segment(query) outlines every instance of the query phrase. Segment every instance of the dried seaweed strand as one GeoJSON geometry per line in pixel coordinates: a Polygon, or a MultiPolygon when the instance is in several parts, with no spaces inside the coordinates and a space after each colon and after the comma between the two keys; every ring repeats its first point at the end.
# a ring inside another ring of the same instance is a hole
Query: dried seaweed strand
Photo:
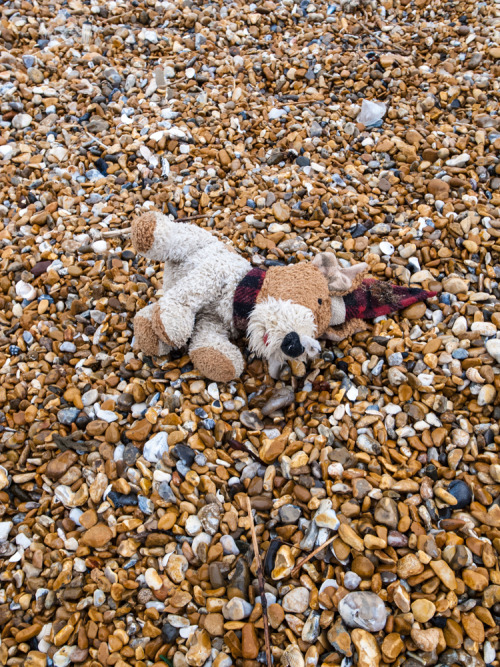
{"type": "Polygon", "coordinates": [[[321,545],[315,549],[307,556],[300,561],[291,571],[290,576],[295,576],[303,565],[313,558],[313,557],[327,546],[334,541],[336,535],[333,535],[321,545]]]}
{"type": "Polygon", "coordinates": [[[249,518],[251,535],[252,537],[253,549],[257,567],[257,573],[262,609],[264,632],[266,660],[267,667],[272,667],[272,660],[270,644],[270,640],[269,625],[267,609],[267,599],[265,594],[263,570],[259,552],[257,539],[253,517],[250,498],[246,496],[247,511],[249,518]]]}

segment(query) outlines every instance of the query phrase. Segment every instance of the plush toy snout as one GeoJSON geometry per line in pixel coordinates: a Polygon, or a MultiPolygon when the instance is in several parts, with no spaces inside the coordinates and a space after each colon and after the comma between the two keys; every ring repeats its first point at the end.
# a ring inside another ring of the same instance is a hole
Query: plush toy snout
{"type": "Polygon", "coordinates": [[[305,349],[301,342],[300,337],[294,330],[285,336],[281,345],[281,349],[284,354],[292,358],[300,357],[305,351],[305,349]]]}

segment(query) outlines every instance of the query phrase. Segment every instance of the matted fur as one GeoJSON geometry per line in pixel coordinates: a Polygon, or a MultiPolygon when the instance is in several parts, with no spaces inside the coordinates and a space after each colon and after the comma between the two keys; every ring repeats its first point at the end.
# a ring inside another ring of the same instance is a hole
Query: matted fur
{"type": "Polygon", "coordinates": [[[131,234],[132,242],[137,251],[138,252],[145,255],[149,252],[153,245],[155,240],[155,234],[154,234],[157,222],[157,214],[154,212],[148,212],[133,220],[131,227],[131,234]]]}
{"type": "MultiPolygon", "coordinates": [[[[353,280],[351,287],[343,291],[333,290],[330,289],[330,295],[333,297],[342,297],[361,287],[365,278],[368,273],[368,269],[364,269],[357,273],[353,280]]],[[[361,266],[360,264],[355,266],[361,266]]]]}
{"type": "MultiPolygon", "coordinates": [[[[275,300],[289,301],[300,305],[310,310],[314,316],[318,333],[321,334],[329,326],[331,315],[331,310],[327,280],[319,268],[309,263],[301,263],[287,266],[271,267],[267,272],[260,292],[257,298],[257,304],[272,296],[275,300]]],[[[288,331],[297,331],[295,328],[288,331]]]]}
{"type": "MultiPolygon", "coordinates": [[[[161,326],[156,321],[156,327],[161,338],[171,341],[175,347],[181,347],[187,343],[192,335],[196,317],[200,317],[204,313],[217,316],[223,325],[227,336],[233,329],[232,317],[233,297],[237,285],[242,278],[251,268],[249,262],[239,254],[233,252],[208,231],[193,225],[174,222],[160,213],[148,213],[144,216],[149,222],[151,214],[156,216],[155,241],[145,256],[164,262],[164,295],[159,298],[157,310],[161,326]]],[[[140,217],[135,225],[140,227],[140,217]]]]}
{"type": "Polygon", "coordinates": [[[299,336],[301,342],[305,349],[304,353],[298,358],[304,360],[308,357],[315,357],[321,350],[319,343],[315,339],[317,332],[317,327],[314,315],[310,309],[304,306],[288,300],[286,301],[272,297],[268,297],[257,303],[250,318],[247,332],[250,349],[257,355],[269,361],[284,363],[288,358],[281,350],[281,345],[285,336],[294,330],[299,336]]]}

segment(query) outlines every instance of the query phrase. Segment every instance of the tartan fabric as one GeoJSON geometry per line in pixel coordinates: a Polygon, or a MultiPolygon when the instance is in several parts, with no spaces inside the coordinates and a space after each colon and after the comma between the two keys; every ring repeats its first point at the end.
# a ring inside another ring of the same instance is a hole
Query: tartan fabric
{"type": "Polygon", "coordinates": [[[233,300],[233,320],[235,328],[239,330],[245,331],[247,326],[249,317],[255,305],[257,297],[263,284],[266,273],[265,269],[253,268],[245,275],[236,288],[233,300]]]}
{"type": "Polygon", "coordinates": [[[397,286],[372,279],[363,280],[362,286],[344,297],[346,312],[346,321],[356,318],[363,319],[373,319],[405,308],[413,304],[435,296],[438,293],[417,288],[397,286]]]}

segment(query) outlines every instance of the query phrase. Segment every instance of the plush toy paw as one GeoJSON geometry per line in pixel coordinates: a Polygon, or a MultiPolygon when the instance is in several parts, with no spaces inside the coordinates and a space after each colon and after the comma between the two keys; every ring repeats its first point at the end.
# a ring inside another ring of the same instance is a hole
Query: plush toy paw
{"type": "Polygon", "coordinates": [[[190,349],[189,353],[194,366],[198,370],[209,379],[218,382],[228,382],[240,376],[243,371],[244,363],[242,355],[239,349],[227,339],[225,339],[221,336],[213,336],[213,340],[195,341],[194,346],[190,349]]]}
{"type": "Polygon", "coordinates": [[[207,347],[203,348],[199,348],[189,354],[196,369],[200,371],[206,377],[211,380],[218,382],[228,382],[234,379],[238,376],[235,366],[234,361],[219,350],[214,348],[207,347]]]}
{"type": "Polygon", "coordinates": [[[340,325],[329,327],[326,332],[322,335],[322,339],[335,342],[339,342],[348,337],[367,330],[369,327],[368,323],[361,319],[357,318],[353,318],[340,325]]]}
{"type": "Polygon", "coordinates": [[[179,348],[186,345],[192,333],[195,321],[195,317],[190,308],[164,298],[153,307],[152,323],[154,331],[161,341],[173,348],[179,348]]]}
{"type": "Polygon", "coordinates": [[[134,347],[139,351],[149,356],[162,356],[168,354],[171,348],[162,341],[159,338],[153,330],[152,319],[153,306],[148,306],[137,313],[134,319],[134,347]]]}
{"type": "Polygon", "coordinates": [[[155,230],[158,222],[162,215],[157,212],[151,211],[137,217],[132,221],[131,230],[131,237],[133,245],[138,252],[143,255],[149,256],[155,244],[155,230]]]}

